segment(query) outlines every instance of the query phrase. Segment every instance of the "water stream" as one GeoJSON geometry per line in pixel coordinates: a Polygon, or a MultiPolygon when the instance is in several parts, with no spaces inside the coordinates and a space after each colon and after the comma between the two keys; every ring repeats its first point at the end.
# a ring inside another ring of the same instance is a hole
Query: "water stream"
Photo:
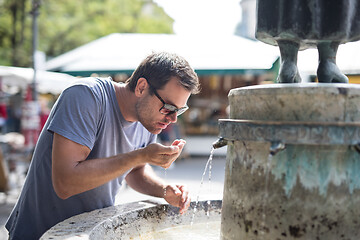
{"type": "MultiPolygon", "coordinates": [[[[200,192],[203,185],[204,179],[208,166],[210,166],[209,169],[209,186],[210,188],[211,178],[211,174],[212,162],[214,151],[216,149],[212,148],[210,154],[209,158],[205,166],[204,172],[203,172],[201,180],[199,189],[196,200],[193,212],[191,223],[190,225],[192,226],[194,222],[195,215],[197,211],[197,207],[199,200],[200,196],[200,192]]],[[[208,217],[209,216],[210,200],[206,203],[208,203],[208,208],[206,213],[208,217]]]]}
{"type": "MultiPolygon", "coordinates": [[[[212,162],[214,149],[213,148],[210,154],[209,160],[207,161],[209,161],[209,165],[208,180],[208,187],[209,187],[208,191],[211,192],[211,178],[212,162]]],[[[210,217],[210,206],[211,206],[210,204],[211,202],[209,198],[207,202],[208,206],[207,211],[206,210],[206,214],[209,220],[210,217]]]]}
{"type": "MultiPolygon", "coordinates": [[[[197,195],[196,202],[194,207],[190,225],[182,225],[174,227],[171,227],[157,231],[141,234],[137,237],[133,238],[135,240],[181,240],[185,239],[208,240],[220,240],[220,231],[221,221],[211,221],[210,216],[210,207],[211,201],[209,200],[207,201],[208,207],[206,211],[206,215],[208,219],[206,222],[198,223],[194,222],[195,215],[197,211],[197,206],[199,203],[200,193],[204,183],[204,179],[208,168],[209,169],[208,174],[209,187],[209,191],[211,191],[211,179],[212,161],[215,148],[212,148],[210,154],[209,158],[206,164],[202,175],[198,194],[197,195]]],[[[166,178],[167,172],[165,168],[164,175],[165,180],[166,178]]],[[[164,189],[164,195],[166,195],[166,189],[164,189]]]]}
{"type": "MultiPolygon", "coordinates": [[[[164,179],[166,182],[167,178],[167,169],[164,168],[164,179]]],[[[167,192],[166,186],[164,189],[164,199],[165,199],[167,192]]],[[[164,210],[165,212],[166,208],[164,205],[164,210]]]]}

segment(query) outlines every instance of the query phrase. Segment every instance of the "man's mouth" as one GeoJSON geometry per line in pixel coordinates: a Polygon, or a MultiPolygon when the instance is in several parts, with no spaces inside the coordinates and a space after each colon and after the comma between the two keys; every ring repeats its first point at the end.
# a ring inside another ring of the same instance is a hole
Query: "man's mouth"
{"type": "Polygon", "coordinates": [[[167,123],[158,122],[158,124],[161,129],[165,129],[169,124],[167,123]]]}

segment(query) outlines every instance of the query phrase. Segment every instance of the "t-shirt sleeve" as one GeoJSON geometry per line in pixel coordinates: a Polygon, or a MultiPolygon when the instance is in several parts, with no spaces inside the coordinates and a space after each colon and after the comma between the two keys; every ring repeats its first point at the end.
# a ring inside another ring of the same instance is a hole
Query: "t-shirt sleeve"
{"type": "Polygon", "coordinates": [[[47,130],[51,132],[54,132],[60,135],[75,142],[88,147],[89,149],[93,148],[95,142],[98,124],[100,116],[100,110],[99,101],[91,88],[85,85],[75,85],[65,90],[64,90],[60,97],[52,114],[47,130]]]}

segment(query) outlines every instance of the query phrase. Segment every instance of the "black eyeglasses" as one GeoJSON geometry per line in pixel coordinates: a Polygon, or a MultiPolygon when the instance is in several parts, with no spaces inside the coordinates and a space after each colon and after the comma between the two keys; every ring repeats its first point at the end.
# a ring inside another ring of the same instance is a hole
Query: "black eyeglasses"
{"type": "Polygon", "coordinates": [[[150,87],[156,96],[163,104],[163,105],[159,110],[160,113],[164,115],[170,115],[176,113],[177,115],[178,116],[182,114],[187,110],[188,110],[188,106],[183,106],[185,107],[178,108],[175,106],[171,104],[166,103],[159,95],[154,87],[147,81],[150,87]]]}

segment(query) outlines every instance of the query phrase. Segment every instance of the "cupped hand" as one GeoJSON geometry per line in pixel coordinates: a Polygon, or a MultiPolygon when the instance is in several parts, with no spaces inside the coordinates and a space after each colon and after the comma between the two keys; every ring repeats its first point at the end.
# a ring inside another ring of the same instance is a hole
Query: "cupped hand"
{"type": "Polygon", "coordinates": [[[147,163],[159,166],[165,168],[169,168],[174,161],[178,158],[185,144],[185,140],[179,139],[181,140],[176,140],[170,145],[172,146],[165,146],[163,145],[158,143],[154,143],[149,145],[145,148],[143,150],[145,154],[145,159],[146,163],[147,163]]]}
{"type": "Polygon", "coordinates": [[[186,212],[190,205],[191,199],[189,195],[189,192],[186,186],[182,185],[167,185],[164,191],[164,199],[170,204],[181,209],[179,210],[180,214],[182,214],[186,212]]]}

